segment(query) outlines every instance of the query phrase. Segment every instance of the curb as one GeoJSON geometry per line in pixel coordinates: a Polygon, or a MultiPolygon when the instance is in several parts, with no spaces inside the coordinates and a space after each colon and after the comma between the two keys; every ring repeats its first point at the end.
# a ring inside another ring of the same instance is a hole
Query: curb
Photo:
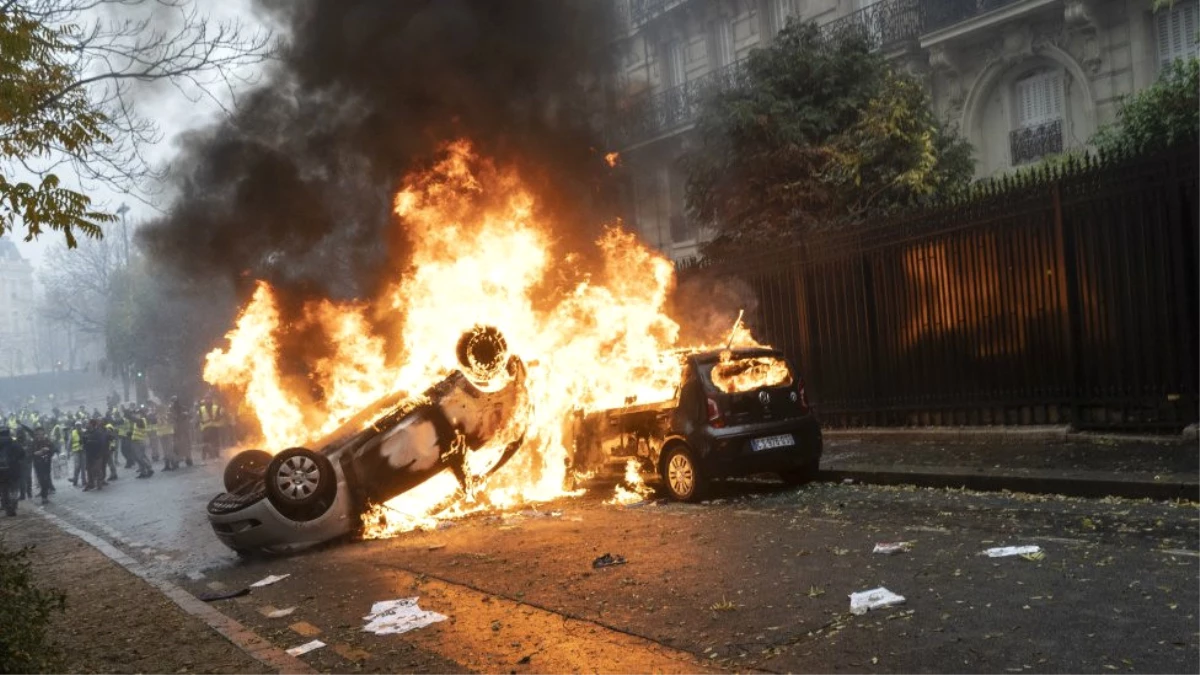
{"type": "Polygon", "coordinates": [[[1074,431],[1067,426],[1015,427],[947,427],[899,428],[823,429],[821,434],[827,440],[875,442],[927,442],[1011,445],[1037,443],[1102,443],[1107,444],[1148,443],[1178,445],[1195,444],[1198,439],[1197,425],[1190,425],[1179,434],[1141,435],[1083,431],[1074,431]]]}
{"type": "Polygon", "coordinates": [[[140,578],[156,588],[188,614],[202,621],[248,655],[274,671],[285,674],[310,675],[318,672],[300,660],[289,655],[235,620],[221,613],[180,587],[154,574],[143,565],[102,538],[75,527],[62,518],[35,506],[32,510],[64,531],[86,542],[129,572],[140,578]]]}
{"type": "Polygon", "coordinates": [[[988,492],[1002,491],[1095,498],[1112,496],[1133,499],[1171,500],[1182,499],[1195,502],[1200,501],[1200,482],[1184,481],[1155,482],[1089,478],[1070,478],[1059,475],[1024,475],[973,473],[949,469],[937,472],[893,471],[864,466],[848,466],[842,469],[820,470],[817,480],[823,482],[851,482],[878,485],[913,485],[918,487],[964,489],[988,492]]]}

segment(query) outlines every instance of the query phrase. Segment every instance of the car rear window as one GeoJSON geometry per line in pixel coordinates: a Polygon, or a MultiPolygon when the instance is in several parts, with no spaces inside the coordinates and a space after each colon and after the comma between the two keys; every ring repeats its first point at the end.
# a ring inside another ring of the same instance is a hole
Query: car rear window
{"type": "Polygon", "coordinates": [[[742,357],[725,356],[717,362],[705,366],[701,368],[706,379],[719,391],[726,393],[735,393],[752,391],[762,388],[784,387],[793,384],[793,376],[786,361],[779,356],[761,355],[760,356],[742,357]]]}

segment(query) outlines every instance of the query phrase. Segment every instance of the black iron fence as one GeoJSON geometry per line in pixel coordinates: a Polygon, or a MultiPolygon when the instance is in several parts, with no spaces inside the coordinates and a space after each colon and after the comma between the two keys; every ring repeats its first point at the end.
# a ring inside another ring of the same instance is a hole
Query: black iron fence
{"type": "Polygon", "coordinates": [[[1197,420],[1198,363],[1198,161],[1194,142],[1180,150],[1121,162],[1091,160],[1046,174],[1016,178],[986,186],[976,198],[870,227],[809,236],[801,246],[756,257],[726,260],[681,274],[700,283],[742,280],[758,300],[748,319],[764,340],[785,350],[799,363],[824,423],[833,426],[962,425],[1071,423],[1079,428],[1178,428],[1197,420]]]}

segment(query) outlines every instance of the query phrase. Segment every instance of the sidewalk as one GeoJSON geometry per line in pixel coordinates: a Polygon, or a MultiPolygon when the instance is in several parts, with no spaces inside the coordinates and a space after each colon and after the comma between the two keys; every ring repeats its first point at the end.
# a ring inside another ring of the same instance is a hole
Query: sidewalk
{"type": "Polygon", "coordinates": [[[11,550],[34,544],[32,556],[37,583],[66,592],[66,611],[54,617],[51,631],[63,652],[65,672],[80,673],[139,672],[261,673],[266,668],[200,620],[184,611],[150,584],[129,572],[90,545],[62,530],[23,501],[17,517],[0,519],[0,541],[11,550]]]}
{"type": "Polygon", "coordinates": [[[1200,500],[1200,456],[1195,442],[1156,442],[1150,439],[1125,440],[1106,435],[1085,441],[1051,442],[1043,439],[998,443],[939,442],[915,434],[909,442],[892,437],[856,438],[851,433],[837,432],[828,436],[821,466],[824,480],[887,484],[911,484],[923,486],[1056,494],[1090,497],[1116,496],[1137,498],[1200,500]]]}

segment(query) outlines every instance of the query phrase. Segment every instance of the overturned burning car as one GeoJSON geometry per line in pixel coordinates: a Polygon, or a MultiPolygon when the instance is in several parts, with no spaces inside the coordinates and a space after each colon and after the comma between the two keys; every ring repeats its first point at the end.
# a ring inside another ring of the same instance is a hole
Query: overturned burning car
{"type": "Polygon", "coordinates": [[[361,514],[372,504],[382,503],[417,486],[442,471],[452,471],[465,491],[471,489],[471,481],[486,477],[504,465],[521,446],[520,436],[503,447],[501,452],[488,455],[484,467],[470,456],[497,439],[499,432],[507,430],[526,397],[524,363],[509,352],[503,336],[493,327],[478,327],[462,335],[457,348],[459,368],[417,397],[393,394],[374,403],[324,437],[304,447],[287,448],[273,456],[262,450],[245,450],[231,459],[224,472],[224,492],[210,501],[206,510],[217,537],[237,553],[290,551],[333,539],[359,529],[361,514]]]}

